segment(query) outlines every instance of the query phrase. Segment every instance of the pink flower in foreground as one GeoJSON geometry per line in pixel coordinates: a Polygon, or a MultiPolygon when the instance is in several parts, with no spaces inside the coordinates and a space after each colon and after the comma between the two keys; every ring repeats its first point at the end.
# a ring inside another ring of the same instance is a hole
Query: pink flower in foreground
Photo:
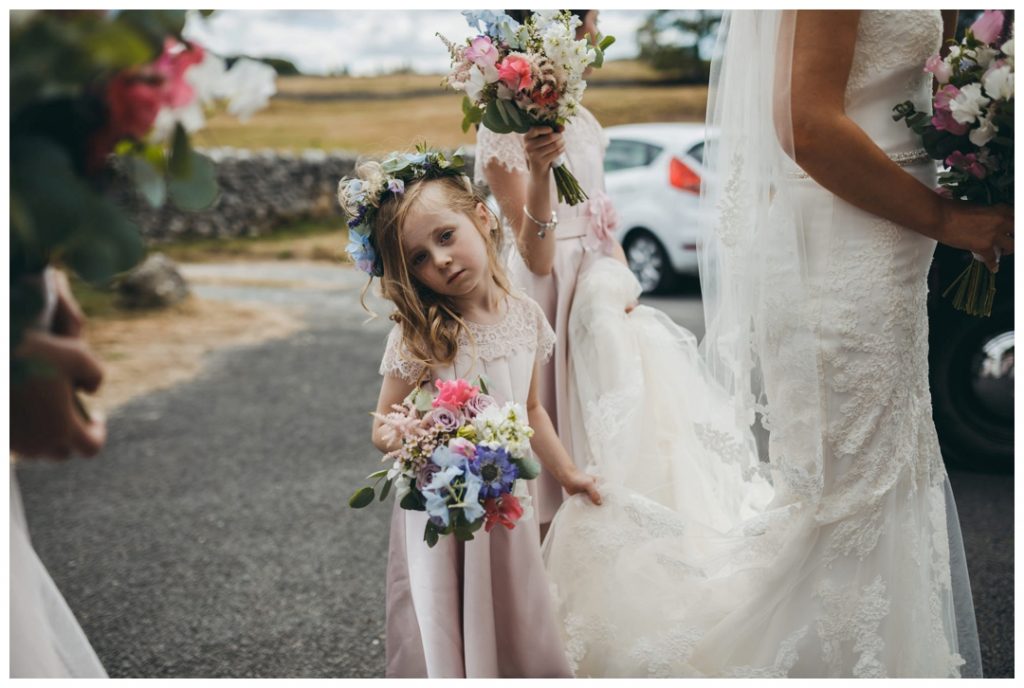
{"type": "Polygon", "coordinates": [[[986,168],[978,161],[977,156],[973,153],[964,154],[962,151],[955,151],[945,159],[945,165],[965,171],[979,179],[983,179],[987,174],[986,168]]]}
{"type": "Polygon", "coordinates": [[[1003,12],[999,10],[987,10],[971,25],[970,29],[975,38],[983,43],[990,44],[996,41],[1002,31],[1005,22],[1005,18],[1003,12]]]}
{"type": "Polygon", "coordinates": [[[952,73],[952,67],[942,59],[938,53],[928,58],[924,71],[932,73],[936,79],[940,84],[947,84],[952,73]]]}
{"type": "Polygon", "coordinates": [[[532,72],[529,60],[524,57],[513,54],[506,57],[498,66],[499,75],[500,81],[513,91],[518,91],[531,88],[532,84],[532,72]]]}
{"type": "Polygon", "coordinates": [[[454,411],[460,410],[463,405],[480,391],[478,386],[470,385],[465,379],[458,379],[447,381],[436,379],[435,383],[438,393],[432,404],[434,408],[444,407],[454,411]]]}
{"type": "Polygon", "coordinates": [[[471,460],[475,458],[476,454],[476,446],[468,440],[460,437],[452,438],[448,443],[448,449],[454,454],[459,455],[471,460]]]}
{"type": "Polygon", "coordinates": [[[189,68],[202,62],[205,54],[203,49],[197,45],[185,46],[172,38],[166,39],[163,53],[153,64],[154,71],[164,78],[163,92],[164,104],[172,108],[180,108],[192,102],[195,92],[193,88],[185,79],[185,73],[189,68]]]}

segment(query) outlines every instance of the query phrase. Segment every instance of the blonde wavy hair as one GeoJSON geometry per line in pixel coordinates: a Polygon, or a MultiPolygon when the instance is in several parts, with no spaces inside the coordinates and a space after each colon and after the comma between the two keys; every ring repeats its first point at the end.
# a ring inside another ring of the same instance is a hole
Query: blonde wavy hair
{"type": "MultiPolygon", "coordinates": [[[[443,189],[448,208],[467,216],[485,239],[490,273],[495,286],[507,295],[511,293],[508,278],[500,261],[503,238],[500,222],[488,207],[487,211],[492,223],[483,228],[476,213],[477,204],[482,203],[487,207],[483,197],[466,175],[450,175],[421,178],[407,184],[403,194],[389,194],[381,203],[374,217],[371,235],[374,247],[381,260],[383,275],[379,278],[382,296],[392,302],[396,308],[388,318],[400,325],[404,345],[413,362],[423,365],[425,376],[431,367],[452,364],[457,354],[460,337],[465,333],[475,347],[471,332],[449,297],[434,292],[422,284],[411,274],[401,238],[401,230],[410,211],[420,199],[428,185],[436,185],[443,189]]],[[[364,179],[371,179],[380,172],[377,163],[367,162],[357,166],[356,175],[364,179]]],[[[372,283],[372,276],[363,291],[364,296],[372,283]]]]}

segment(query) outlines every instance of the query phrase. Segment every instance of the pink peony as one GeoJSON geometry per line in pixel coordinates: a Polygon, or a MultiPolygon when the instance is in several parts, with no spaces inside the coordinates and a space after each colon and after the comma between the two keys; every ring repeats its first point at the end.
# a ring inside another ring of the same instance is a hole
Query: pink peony
{"type": "Polygon", "coordinates": [[[947,84],[952,73],[952,69],[950,65],[943,60],[938,53],[928,58],[924,71],[932,73],[939,84],[947,84]]]}
{"type": "Polygon", "coordinates": [[[478,36],[472,40],[470,46],[465,49],[465,57],[479,66],[494,66],[499,58],[498,52],[492,43],[490,38],[486,36],[478,36]]]}
{"type": "Polygon", "coordinates": [[[464,404],[479,393],[479,387],[469,384],[465,379],[459,379],[444,381],[439,379],[435,380],[435,386],[438,391],[437,397],[431,402],[434,408],[444,407],[454,411],[459,411],[464,404]]]}
{"type": "Polygon", "coordinates": [[[499,77],[500,81],[513,91],[518,91],[531,88],[532,84],[532,72],[529,60],[522,56],[513,54],[506,57],[498,66],[499,77]]]}
{"type": "Polygon", "coordinates": [[[967,172],[978,179],[983,179],[987,174],[987,170],[978,160],[976,154],[972,153],[965,154],[960,151],[955,151],[945,159],[945,163],[947,166],[962,170],[967,172]]]}
{"type": "Polygon", "coordinates": [[[108,128],[115,138],[128,137],[140,139],[148,133],[160,109],[162,97],[160,80],[131,72],[121,72],[113,77],[107,85],[106,95],[109,117],[108,128]]]}
{"type": "Polygon", "coordinates": [[[977,40],[987,44],[992,44],[997,40],[1001,33],[1005,22],[1005,18],[1003,12],[999,10],[987,10],[971,25],[970,29],[973,35],[977,40]]]}

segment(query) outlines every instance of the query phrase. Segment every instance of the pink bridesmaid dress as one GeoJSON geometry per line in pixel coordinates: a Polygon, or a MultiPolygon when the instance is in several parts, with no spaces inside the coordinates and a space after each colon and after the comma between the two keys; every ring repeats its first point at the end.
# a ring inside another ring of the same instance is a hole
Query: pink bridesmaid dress
{"type": "MultiPolygon", "coordinates": [[[[471,541],[463,543],[448,535],[430,549],[423,540],[426,512],[401,510],[396,502],[392,516],[387,574],[386,677],[502,678],[507,677],[572,677],[555,617],[540,549],[539,526],[536,516],[521,519],[512,531],[498,525],[488,534],[482,528],[471,541]]],[[[540,307],[521,292],[506,299],[507,312],[499,323],[486,325],[469,322],[476,349],[465,336],[456,359],[450,366],[431,370],[428,380],[485,377],[489,393],[500,403],[511,401],[525,405],[535,363],[549,358],[556,339],[540,307]]],[[[390,333],[380,372],[416,383],[423,368],[405,357],[398,324],[390,333]]],[[[532,499],[536,500],[536,481],[528,482],[532,499]]]]}
{"type": "MultiPolygon", "coordinates": [[[[614,220],[605,193],[603,163],[608,140],[596,118],[585,108],[581,107],[576,117],[567,124],[563,133],[568,166],[590,198],[576,207],[558,203],[554,182],[551,186],[551,202],[559,220],[555,231],[556,249],[552,272],[545,276],[532,273],[517,250],[510,251],[508,270],[512,282],[540,304],[556,334],[557,341],[553,357],[542,369],[540,395],[562,442],[571,456],[575,457],[571,440],[570,409],[572,371],[570,367],[568,325],[576,284],[588,254],[604,252],[614,220]]],[[[484,180],[483,169],[489,162],[495,161],[512,172],[529,173],[521,134],[497,134],[481,126],[477,133],[474,174],[478,182],[484,180]]],[[[538,479],[538,502],[536,506],[541,524],[550,522],[565,496],[560,485],[546,470],[538,479]]]]}

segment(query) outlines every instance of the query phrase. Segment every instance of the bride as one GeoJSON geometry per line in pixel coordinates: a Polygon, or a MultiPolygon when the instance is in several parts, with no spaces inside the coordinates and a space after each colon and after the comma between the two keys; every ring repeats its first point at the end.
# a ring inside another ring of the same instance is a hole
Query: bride
{"type": "Polygon", "coordinates": [[[602,508],[570,497],[556,515],[543,548],[571,661],[578,676],[775,676],[868,677],[981,676],[980,654],[958,519],[932,422],[927,370],[927,274],[936,240],[980,254],[992,266],[1013,248],[1013,210],[977,207],[935,195],[936,173],[912,131],[890,117],[892,105],[910,99],[922,110],[930,107],[932,83],[922,66],[955,27],[955,14],[936,11],[740,11],[725,15],[712,77],[708,124],[721,134],[707,157],[717,173],[703,200],[707,225],[701,272],[708,332],[698,351],[694,337],[651,308],[622,312],[640,290],[628,270],[609,258],[596,258],[581,274],[569,327],[575,383],[571,428],[576,459],[604,477],[602,508]]]}

